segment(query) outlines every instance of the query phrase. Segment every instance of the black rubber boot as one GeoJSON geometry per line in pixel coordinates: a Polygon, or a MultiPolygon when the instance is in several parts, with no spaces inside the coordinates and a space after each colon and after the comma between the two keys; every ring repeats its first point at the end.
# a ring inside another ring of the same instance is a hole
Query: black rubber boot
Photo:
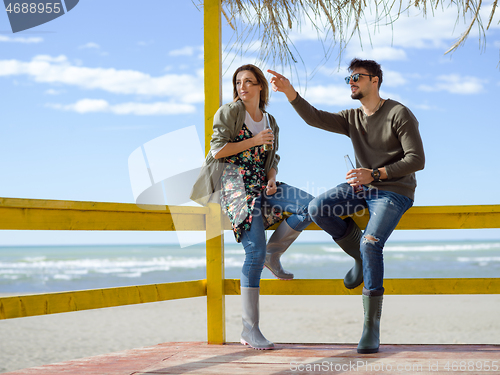
{"type": "Polygon", "coordinates": [[[380,339],[380,323],[381,317],[383,296],[384,290],[378,291],[370,291],[364,288],[363,289],[363,293],[364,323],[363,332],[357,348],[357,353],[364,354],[376,353],[379,351],[380,339]]]}
{"type": "Polygon", "coordinates": [[[360,285],[363,281],[363,275],[362,262],[360,250],[360,242],[363,234],[361,230],[352,218],[348,217],[344,220],[348,226],[346,232],[342,238],[335,240],[336,243],[349,255],[355,260],[354,266],[349,270],[344,279],[344,284],[346,288],[353,289],[360,285]]]}

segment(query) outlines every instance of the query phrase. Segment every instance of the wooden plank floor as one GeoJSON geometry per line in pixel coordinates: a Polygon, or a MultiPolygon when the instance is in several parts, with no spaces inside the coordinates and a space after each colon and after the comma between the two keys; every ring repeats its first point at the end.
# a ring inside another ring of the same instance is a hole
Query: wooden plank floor
{"type": "Polygon", "coordinates": [[[5,373],[4,375],[50,375],[68,374],[75,375],[147,375],[164,374],[228,374],[232,375],[245,374],[267,375],[302,374],[404,374],[500,374],[500,345],[382,345],[379,353],[368,355],[358,355],[355,345],[341,344],[277,344],[276,350],[261,351],[250,349],[238,343],[231,343],[224,345],[210,345],[200,342],[178,342],[160,344],[156,346],[131,350],[5,373]]]}

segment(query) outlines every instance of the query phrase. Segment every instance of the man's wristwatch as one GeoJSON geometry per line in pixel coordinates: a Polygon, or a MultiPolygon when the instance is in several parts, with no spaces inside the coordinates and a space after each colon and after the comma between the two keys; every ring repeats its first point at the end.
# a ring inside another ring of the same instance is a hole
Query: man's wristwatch
{"type": "Polygon", "coordinates": [[[374,168],[371,173],[372,178],[373,176],[374,182],[379,182],[380,180],[380,175],[381,177],[380,171],[376,168],[374,168]]]}

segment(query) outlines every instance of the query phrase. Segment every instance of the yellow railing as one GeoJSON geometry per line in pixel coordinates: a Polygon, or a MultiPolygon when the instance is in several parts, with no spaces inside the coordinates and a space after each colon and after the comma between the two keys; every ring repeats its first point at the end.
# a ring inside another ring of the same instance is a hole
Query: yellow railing
{"type": "MultiPolygon", "coordinates": [[[[0,198],[0,230],[108,230],[147,231],[206,231],[206,256],[207,264],[206,279],[201,280],[137,286],[6,297],[0,298],[0,319],[5,319],[161,301],[202,296],[207,296],[207,326],[209,343],[218,344],[225,342],[225,295],[236,295],[240,293],[239,280],[224,278],[224,229],[231,229],[227,218],[221,213],[219,204],[211,204],[206,207],[167,207],[162,210],[140,208],[133,204],[39,200],[30,199],[0,198]]],[[[404,215],[396,229],[453,229],[500,228],[500,205],[482,206],[447,206],[413,207],[404,215]]],[[[384,284],[387,294],[500,294],[500,278],[448,278],[444,279],[385,279],[384,284]]],[[[284,295],[334,295],[361,294],[361,287],[351,290],[344,288],[342,280],[320,279],[297,279],[292,281],[266,280],[261,281],[261,294],[284,295]]],[[[364,228],[368,219],[368,212],[353,217],[360,227],[364,228]]],[[[315,224],[311,224],[307,230],[320,230],[315,224]]]]}

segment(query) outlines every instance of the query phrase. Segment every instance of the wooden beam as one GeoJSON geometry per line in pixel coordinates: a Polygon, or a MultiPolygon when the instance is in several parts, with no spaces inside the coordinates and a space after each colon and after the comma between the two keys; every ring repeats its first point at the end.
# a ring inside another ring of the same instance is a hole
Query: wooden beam
{"type": "MultiPolygon", "coordinates": [[[[423,295],[446,294],[500,294],[500,278],[431,278],[427,279],[384,279],[385,294],[400,295],[423,295]]],[[[285,281],[270,279],[261,279],[261,295],[360,295],[362,292],[362,286],[349,290],[343,284],[343,280],[339,279],[297,279],[285,281]]],[[[236,295],[240,294],[240,284],[239,279],[225,279],[225,291],[226,295],[236,295]]]]}
{"type": "Polygon", "coordinates": [[[188,231],[205,231],[205,215],[209,210],[204,207],[148,206],[138,206],[134,204],[45,200],[30,199],[0,198],[0,229],[7,230],[84,230],[171,231],[179,230],[188,231]]]}
{"type": "Polygon", "coordinates": [[[471,205],[469,206],[430,206],[412,207],[402,217],[396,229],[400,230],[403,229],[420,230],[429,229],[470,229],[493,228],[500,228],[500,205],[471,205]]]}
{"type": "MultiPolygon", "coordinates": [[[[218,286],[210,291],[206,280],[200,280],[159,284],[101,289],[56,293],[6,297],[0,298],[0,319],[6,319],[120,306],[203,296],[211,294],[206,301],[210,300],[208,321],[210,328],[209,334],[213,344],[221,340],[225,341],[225,328],[223,310],[223,300],[225,295],[240,295],[240,279],[224,279],[223,284],[224,291],[222,295],[220,284],[215,284],[210,287],[218,286]]],[[[385,295],[436,295],[477,294],[500,294],[500,278],[436,278],[432,279],[384,279],[385,295]]],[[[265,279],[261,281],[261,295],[360,295],[362,290],[361,286],[352,290],[346,289],[343,284],[343,280],[319,279],[298,279],[287,281],[265,279]]]]}
{"type": "Polygon", "coordinates": [[[6,319],[85,310],[154,302],[185,298],[206,296],[207,284],[206,280],[191,281],[123,287],[55,293],[19,296],[7,297],[0,298],[0,319],[6,319]]]}
{"type": "MultiPolygon", "coordinates": [[[[11,230],[107,230],[170,231],[178,230],[189,231],[202,231],[206,230],[204,216],[208,211],[208,207],[170,206],[139,206],[135,204],[28,199],[8,198],[0,198],[0,229],[11,230]]],[[[443,229],[465,229],[500,228],[500,205],[477,205],[473,206],[423,206],[410,208],[403,216],[396,229],[400,230],[443,229]]],[[[352,216],[361,228],[365,228],[369,218],[368,210],[364,210],[352,216]]],[[[222,217],[222,223],[224,230],[232,230],[227,217],[222,217]]],[[[306,230],[321,230],[316,224],[312,223],[306,230]]]]}

